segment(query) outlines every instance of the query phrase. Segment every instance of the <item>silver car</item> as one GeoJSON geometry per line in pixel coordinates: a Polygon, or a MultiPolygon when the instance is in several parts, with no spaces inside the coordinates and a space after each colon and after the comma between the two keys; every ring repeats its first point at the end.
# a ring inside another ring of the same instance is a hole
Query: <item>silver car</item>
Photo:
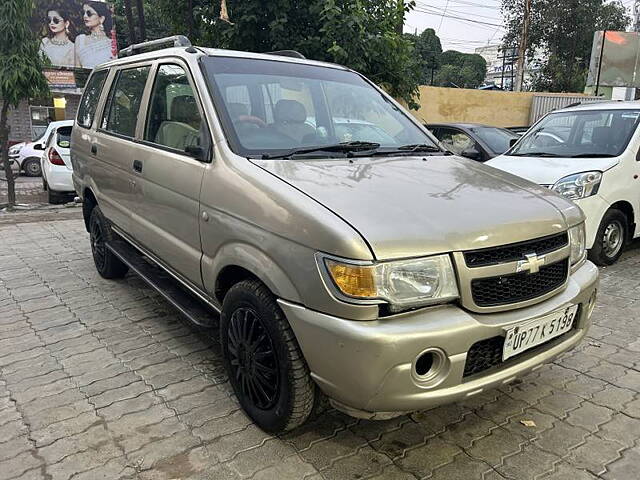
{"type": "Polygon", "coordinates": [[[196,324],[215,325],[219,313],[219,335],[230,382],[245,412],[265,431],[280,432],[301,426],[324,395],[334,407],[359,418],[380,419],[470,397],[520,378],[578,344],[589,327],[598,281],[598,270],[585,257],[584,216],[578,207],[549,190],[503,172],[444,152],[430,133],[385,92],[359,74],[342,66],[307,60],[294,52],[259,54],[192,47],[184,37],[174,37],[172,48],[156,49],[163,41],[129,47],[120,58],[96,68],[87,83],[72,136],[73,180],[80,197],[97,270],[105,278],[120,278],[132,269],[196,324]],[[343,128],[348,122],[368,128],[343,128]],[[381,132],[372,142],[371,131],[381,132]]]}

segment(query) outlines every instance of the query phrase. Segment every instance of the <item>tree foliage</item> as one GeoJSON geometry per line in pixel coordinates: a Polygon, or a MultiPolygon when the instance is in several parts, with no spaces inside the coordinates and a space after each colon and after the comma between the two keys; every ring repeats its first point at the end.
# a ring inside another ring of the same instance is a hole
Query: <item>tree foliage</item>
{"type": "Polygon", "coordinates": [[[475,54],[470,54],[452,50],[443,52],[440,40],[433,29],[427,29],[418,35],[408,34],[404,35],[413,45],[420,72],[419,80],[421,84],[426,84],[447,87],[476,88],[482,84],[486,75],[486,62],[482,56],[475,54]]]}
{"type": "Polygon", "coordinates": [[[431,28],[427,28],[418,35],[410,34],[405,34],[405,38],[413,44],[414,50],[419,67],[420,83],[424,85],[433,83],[433,79],[436,71],[440,66],[440,58],[443,51],[440,39],[436,34],[435,30],[431,28]]]}
{"type": "Polygon", "coordinates": [[[1,0],[0,5],[0,98],[2,103],[0,113],[0,150],[8,186],[10,208],[15,202],[15,194],[13,174],[9,165],[8,152],[8,144],[9,128],[7,124],[9,106],[17,107],[21,101],[34,97],[42,97],[48,95],[48,83],[42,72],[45,62],[39,53],[39,40],[29,27],[34,5],[32,0],[1,0]]]}
{"type": "MultiPolygon", "coordinates": [[[[534,90],[543,90],[555,92],[570,91],[583,91],[585,85],[594,33],[599,30],[625,30],[630,21],[625,8],[620,1],[609,2],[605,0],[531,0],[531,10],[528,41],[527,57],[536,72],[533,77],[532,86],[534,90]]],[[[507,28],[506,45],[517,45],[520,37],[525,0],[502,0],[502,10],[507,28]]]]}
{"type": "Polygon", "coordinates": [[[292,2],[288,0],[226,0],[231,24],[220,20],[220,2],[208,0],[154,0],[146,10],[148,38],[152,38],[152,13],[158,12],[163,24],[163,34],[187,34],[194,43],[204,46],[259,52],[289,49],[297,50],[310,59],[340,63],[364,74],[395,96],[403,99],[413,107],[420,74],[412,44],[398,31],[405,15],[415,4],[414,0],[308,0],[304,2],[292,2]]]}

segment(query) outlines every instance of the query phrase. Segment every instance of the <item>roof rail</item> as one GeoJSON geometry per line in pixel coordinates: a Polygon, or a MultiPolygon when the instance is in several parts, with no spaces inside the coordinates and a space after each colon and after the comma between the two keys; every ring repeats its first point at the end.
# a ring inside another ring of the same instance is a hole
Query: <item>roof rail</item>
{"type": "Polygon", "coordinates": [[[294,50],[282,50],[278,51],[266,52],[266,54],[273,55],[289,57],[301,59],[306,59],[306,57],[299,52],[294,50]]]}
{"type": "Polygon", "coordinates": [[[140,43],[129,46],[121,50],[118,55],[119,58],[135,55],[140,53],[143,51],[148,51],[157,50],[163,48],[168,44],[172,44],[173,47],[188,47],[192,46],[190,41],[185,35],[174,35],[176,36],[167,37],[155,40],[140,43]]]}

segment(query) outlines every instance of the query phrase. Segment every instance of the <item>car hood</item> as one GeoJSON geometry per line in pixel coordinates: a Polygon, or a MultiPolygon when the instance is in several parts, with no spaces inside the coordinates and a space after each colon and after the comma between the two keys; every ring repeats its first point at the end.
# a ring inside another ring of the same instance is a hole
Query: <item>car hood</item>
{"type": "Polygon", "coordinates": [[[307,160],[254,160],[256,164],[325,206],[357,230],[368,244],[377,259],[405,258],[454,251],[459,251],[512,243],[559,232],[581,221],[583,216],[578,207],[547,189],[543,188],[514,176],[460,157],[444,156],[431,156],[424,159],[412,157],[375,158],[307,160]]]}
{"type": "Polygon", "coordinates": [[[541,185],[553,185],[560,179],[573,174],[594,170],[601,171],[605,171],[613,167],[619,163],[619,157],[605,158],[569,158],[527,157],[502,155],[490,160],[486,164],[499,169],[521,177],[541,185]]]}

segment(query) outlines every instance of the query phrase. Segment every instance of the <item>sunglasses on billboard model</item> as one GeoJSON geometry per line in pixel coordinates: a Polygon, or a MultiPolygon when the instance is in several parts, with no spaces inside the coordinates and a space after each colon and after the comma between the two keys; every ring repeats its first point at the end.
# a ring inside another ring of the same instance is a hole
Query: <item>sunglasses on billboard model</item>
{"type": "Polygon", "coordinates": [[[96,13],[89,10],[83,10],[83,15],[87,17],[91,17],[96,14],[96,13]]]}
{"type": "Polygon", "coordinates": [[[57,25],[63,21],[63,19],[62,18],[53,16],[54,17],[48,17],[48,22],[49,24],[53,23],[53,24],[57,25]]]}

